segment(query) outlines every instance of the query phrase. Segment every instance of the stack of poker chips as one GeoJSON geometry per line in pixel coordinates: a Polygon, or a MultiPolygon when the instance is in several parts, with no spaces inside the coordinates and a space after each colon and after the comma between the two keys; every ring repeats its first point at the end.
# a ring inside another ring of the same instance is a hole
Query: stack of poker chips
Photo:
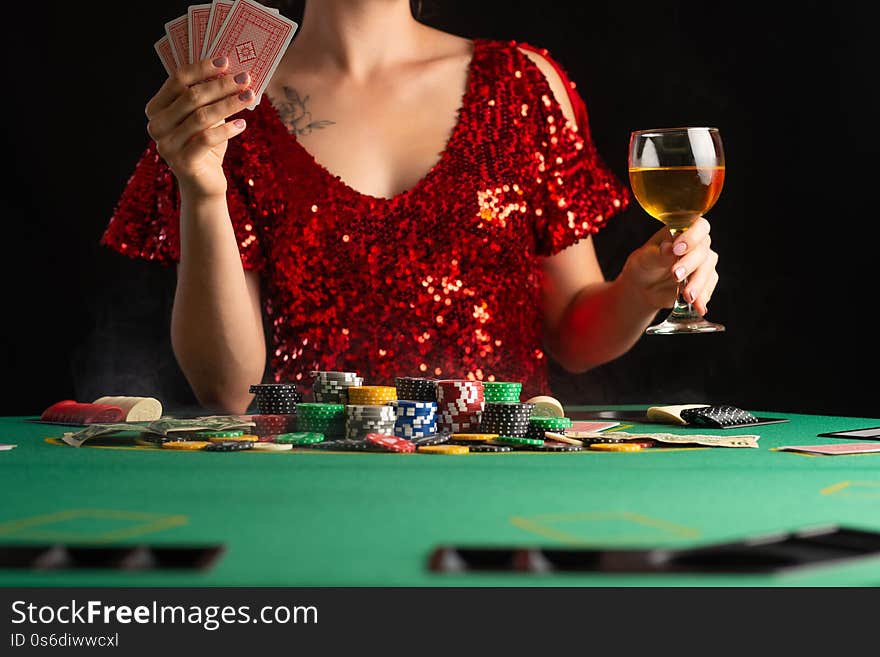
{"type": "Polygon", "coordinates": [[[564,435],[566,429],[570,429],[572,425],[572,419],[565,417],[537,416],[532,416],[529,420],[529,425],[526,437],[534,439],[545,439],[545,432],[549,431],[564,435]]]}
{"type": "Polygon", "coordinates": [[[348,388],[363,385],[363,379],[354,372],[322,371],[314,371],[309,374],[313,379],[313,392],[315,401],[320,403],[343,404],[349,403],[348,396],[348,388]]]}
{"type": "Polygon", "coordinates": [[[522,383],[516,382],[483,382],[484,397],[487,403],[494,402],[512,402],[516,403],[520,402],[520,397],[522,389],[522,383]]]}
{"type": "Polygon", "coordinates": [[[346,434],[346,413],[344,404],[320,403],[301,403],[298,406],[297,431],[322,434],[329,440],[340,438],[346,434]]]}
{"type": "Polygon", "coordinates": [[[436,384],[438,411],[438,425],[441,431],[447,431],[453,433],[475,432],[480,430],[481,415],[484,407],[484,397],[482,382],[463,379],[456,380],[439,380],[436,384]]]}
{"type": "Polygon", "coordinates": [[[395,409],[387,405],[346,405],[345,410],[346,417],[345,424],[345,436],[348,440],[363,441],[368,433],[393,434],[397,418],[395,409]]]}
{"type": "Polygon", "coordinates": [[[407,377],[396,377],[395,382],[398,399],[416,401],[437,402],[436,380],[427,378],[407,377]]]}
{"type": "Polygon", "coordinates": [[[267,383],[251,385],[249,391],[255,394],[259,413],[273,415],[290,415],[296,413],[297,404],[302,401],[302,396],[294,383],[267,383]]]}
{"type": "Polygon", "coordinates": [[[387,404],[396,410],[396,420],[394,428],[394,435],[400,438],[413,439],[426,437],[437,433],[437,427],[436,418],[437,406],[436,402],[424,401],[398,400],[387,404]]]}
{"type": "Polygon", "coordinates": [[[369,386],[350,387],[348,390],[348,403],[351,405],[384,405],[397,399],[396,388],[389,386],[374,386],[369,386]]]}
{"type": "Polygon", "coordinates": [[[486,402],[481,420],[480,431],[487,434],[499,434],[504,436],[525,437],[530,427],[530,420],[533,404],[514,402],[486,402]]]}

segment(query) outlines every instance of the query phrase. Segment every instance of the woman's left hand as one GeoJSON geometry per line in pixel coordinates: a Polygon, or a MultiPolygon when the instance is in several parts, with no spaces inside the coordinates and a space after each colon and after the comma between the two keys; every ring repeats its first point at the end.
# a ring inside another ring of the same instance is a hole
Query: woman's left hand
{"type": "Polygon", "coordinates": [[[698,313],[704,315],[719,278],[716,268],[719,255],[711,249],[710,224],[706,219],[701,217],[684,233],[677,236],[674,243],[667,228],[662,228],[644,245],[630,254],[620,276],[639,292],[650,306],[657,309],[670,307],[674,304],[678,282],[687,276],[688,280],[683,292],[685,299],[693,304],[698,313]]]}

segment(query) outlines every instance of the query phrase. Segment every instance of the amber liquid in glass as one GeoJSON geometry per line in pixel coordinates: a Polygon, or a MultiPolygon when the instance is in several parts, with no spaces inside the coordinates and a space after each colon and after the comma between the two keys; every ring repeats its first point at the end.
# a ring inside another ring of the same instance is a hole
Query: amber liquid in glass
{"type": "Polygon", "coordinates": [[[633,191],[638,201],[648,214],[661,221],[675,232],[685,230],[700,216],[706,212],[715,204],[722,190],[725,173],[725,167],[711,167],[684,166],[680,167],[630,168],[629,175],[633,191]]]}

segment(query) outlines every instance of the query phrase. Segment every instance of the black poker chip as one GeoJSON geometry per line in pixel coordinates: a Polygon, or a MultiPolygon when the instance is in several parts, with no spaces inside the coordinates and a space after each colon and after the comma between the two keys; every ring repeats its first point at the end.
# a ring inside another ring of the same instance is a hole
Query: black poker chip
{"type": "Polygon", "coordinates": [[[470,453],[501,453],[512,452],[513,448],[509,446],[501,445],[478,444],[470,443],[465,443],[468,445],[470,453]]]}
{"type": "Polygon", "coordinates": [[[427,378],[411,377],[398,377],[394,380],[398,399],[414,401],[437,401],[436,386],[436,380],[427,378]]]}
{"type": "Polygon", "coordinates": [[[252,449],[254,443],[250,441],[223,441],[221,442],[213,442],[204,447],[204,451],[215,452],[231,452],[242,451],[252,449]]]}
{"type": "Polygon", "coordinates": [[[445,432],[438,433],[418,438],[414,438],[412,441],[416,447],[437,445],[449,443],[450,439],[450,434],[445,432]]]}

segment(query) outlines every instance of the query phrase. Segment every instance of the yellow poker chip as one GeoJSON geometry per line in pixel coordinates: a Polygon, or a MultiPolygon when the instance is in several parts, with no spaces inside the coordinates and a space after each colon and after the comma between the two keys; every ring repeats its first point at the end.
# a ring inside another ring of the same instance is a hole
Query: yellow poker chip
{"type": "Polygon", "coordinates": [[[638,444],[626,443],[595,443],[590,445],[590,450],[610,452],[634,452],[641,451],[642,447],[638,444]]]}
{"type": "Polygon", "coordinates": [[[420,453],[434,454],[451,455],[463,455],[469,453],[469,449],[467,446],[457,445],[449,445],[444,444],[440,445],[421,446],[416,449],[420,453]]]}
{"type": "Polygon", "coordinates": [[[561,403],[556,399],[551,396],[534,396],[525,402],[534,404],[531,415],[534,417],[565,417],[565,412],[561,403]]]}
{"type": "Polygon", "coordinates": [[[170,441],[162,444],[162,449],[167,449],[181,451],[195,451],[202,450],[211,443],[207,441],[170,441]]]}
{"type": "Polygon", "coordinates": [[[228,437],[210,437],[209,441],[214,443],[231,442],[259,442],[259,437],[255,435],[240,435],[242,436],[228,437]]]}
{"type": "Polygon", "coordinates": [[[484,434],[480,433],[453,433],[450,437],[451,440],[457,441],[480,442],[489,442],[499,437],[499,434],[494,434],[488,433],[484,434]]]}

